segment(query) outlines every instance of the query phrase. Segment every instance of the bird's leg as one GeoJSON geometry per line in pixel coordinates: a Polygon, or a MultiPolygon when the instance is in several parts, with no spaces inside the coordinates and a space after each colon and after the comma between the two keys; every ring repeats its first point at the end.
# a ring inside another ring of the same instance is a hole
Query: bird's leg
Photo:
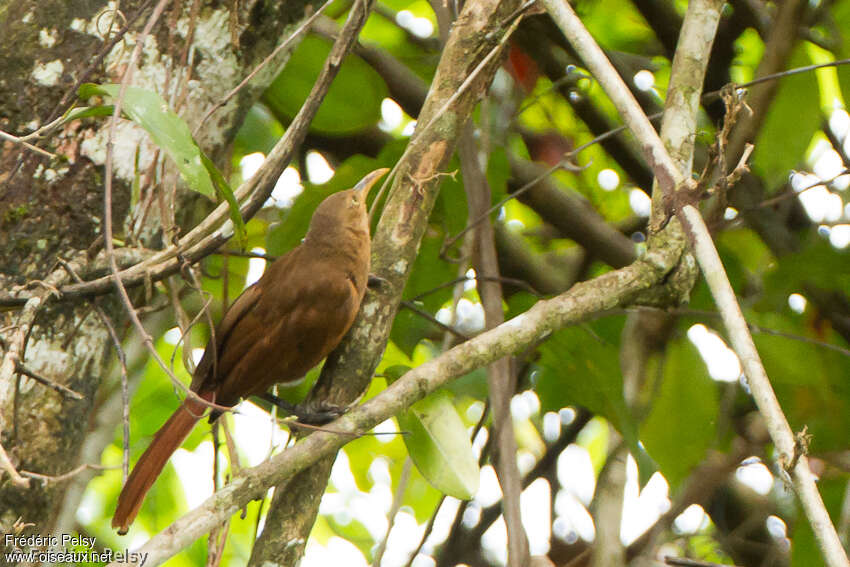
{"type": "Polygon", "coordinates": [[[266,401],[272,404],[282,411],[289,415],[294,415],[300,419],[301,417],[296,406],[268,392],[263,393],[257,396],[257,397],[266,401]]]}
{"type": "Polygon", "coordinates": [[[298,421],[306,424],[317,425],[322,425],[334,420],[345,412],[346,408],[324,404],[311,404],[308,408],[298,405],[292,404],[268,392],[258,395],[258,397],[276,406],[278,409],[296,417],[298,421]]]}

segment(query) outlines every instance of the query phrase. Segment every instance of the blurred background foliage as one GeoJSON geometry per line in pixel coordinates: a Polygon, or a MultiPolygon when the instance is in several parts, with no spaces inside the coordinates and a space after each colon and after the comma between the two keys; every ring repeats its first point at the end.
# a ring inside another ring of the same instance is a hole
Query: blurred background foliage
{"type": "MultiPolygon", "coordinates": [[[[738,565],[816,565],[820,560],[812,535],[774,463],[772,450],[704,284],[699,282],[688,304],[663,316],[662,329],[641,331],[648,344],[639,383],[624,386],[622,366],[636,339],[629,329],[631,313],[605,313],[592,322],[559,332],[515,359],[520,383],[512,408],[520,450],[517,456],[528,487],[523,502],[533,554],[548,555],[555,565],[586,564],[594,539],[594,488],[607,459],[622,442],[639,458],[628,463],[621,533],[629,558],[675,555],[738,565]]],[[[826,502],[847,543],[850,538],[850,213],[848,162],[850,66],[839,66],[782,78],[765,116],[755,142],[749,193],[737,188],[712,222],[717,244],[782,405],[794,430],[811,434],[809,449],[826,502]]],[[[426,1],[381,0],[318,113],[306,142],[267,206],[249,223],[245,250],[226,249],[204,260],[203,294],[183,291],[182,302],[191,317],[208,301],[214,319],[263,270],[263,254],[278,256],[299,243],[316,203],[377,167],[392,166],[402,153],[441,53],[436,16],[426,1]]],[[[450,399],[468,432],[479,431],[472,444],[483,466],[479,491],[469,503],[442,496],[410,463],[396,422],[347,445],[337,461],[303,565],[368,564],[393,523],[382,565],[405,565],[423,537],[427,537],[412,565],[497,565],[505,561],[504,524],[498,517],[499,490],[488,460],[485,369],[450,384],[450,399]],[[395,498],[399,509],[394,519],[386,517],[395,498]]],[[[548,192],[539,187],[493,212],[508,317],[519,314],[542,298],[612,268],[589,234],[579,238],[552,218],[561,193],[614,227],[633,258],[642,253],[651,175],[627,133],[579,152],[580,171],[556,171],[547,177],[548,192]]],[[[530,180],[529,172],[556,165],[570,151],[620,123],[610,103],[546,16],[531,16],[520,26],[486,100],[473,116],[480,156],[496,204],[530,180]]],[[[385,354],[367,397],[385,388],[393,368],[417,366],[483,326],[483,314],[466,261],[455,261],[469,252],[463,238],[444,251],[444,243],[467,225],[467,205],[457,161],[444,181],[385,354]]],[[[662,109],[677,32],[687,2],[676,0],[578,0],[574,5],[587,26],[618,67],[648,114],[662,109]]],[[[246,118],[230,154],[233,186],[246,177],[279,138],[309,90],[349,5],[343,0],[333,4],[246,118]]],[[[753,78],[778,7],[774,3],[739,0],[727,3],[705,90],[753,78]]],[[[180,467],[196,468],[212,487],[210,429],[199,426],[154,487],[130,535],[136,543],[164,528],[203,496],[200,487],[181,482],[180,467]]],[[[808,1],[788,68],[850,57],[850,0],[808,1]]],[[[176,405],[174,389],[151,361],[132,366],[131,453],[133,462],[176,405]]],[[[262,411],[244,404],[238,415],[228,418],[247,466],[280,447],[286,438],[262,411]]],[[[91,481],[78,519],[102,546],[125,547],[107,526],[121,478],[111,471],[91,481]]],[[[229,524],[221,565],[245,565],[267,503],[253,503],[229,524]]],[[[723,110],[712,103],[700,115],[696,169],[703,167],[723,110]]],[[[190,380],[176,330],[161,334],[156,346],[182,379],[190,380]]],[[[172,567],[204,564],[207,544],[200,542],[167,563],[172,567]]],[[[121,463],[121,429],[102,458],[105,466],[121,463]]],[[[208,337],[204,319],[191,332],[190,360],[208,337]]],[[[306,394],[316,370],[303,384],[279,394],[295,402],[306,394]]],[[[146,323],[165,332],[174,321],[154,312],[146,323]]],[[[230,474],[222,457],[218,481],[230,474]]]]}

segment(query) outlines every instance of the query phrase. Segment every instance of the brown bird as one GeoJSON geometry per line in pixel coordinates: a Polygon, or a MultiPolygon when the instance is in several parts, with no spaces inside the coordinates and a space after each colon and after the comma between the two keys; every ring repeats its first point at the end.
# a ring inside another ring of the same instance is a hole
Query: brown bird
{"type": "MultiPolygon", "coordinates": [[[[333,194],[322,201],[312,216],[307,234],[301,244],[272,263],[261,278],[241,294],[225,314],[195,371],[190,389],[202,399],[220,406],[232,407],[244,397],[264,394],[272,384],[292,382],[301,378],[335,348],[352,324],[366,290],[370,264],[370,240],[366,198],[371,187],[388,169],[372,171],[353,188],[333,194]]],[[[180,446],[209,406],[194,398],[187,398],[159,430],[128,478],[119,497],[112,524],[123,536],[135,518],[148,491],[172,454],[180,446]]],[[[214,408],[210,414],[210,423],[223,412],[214,408]]]]}

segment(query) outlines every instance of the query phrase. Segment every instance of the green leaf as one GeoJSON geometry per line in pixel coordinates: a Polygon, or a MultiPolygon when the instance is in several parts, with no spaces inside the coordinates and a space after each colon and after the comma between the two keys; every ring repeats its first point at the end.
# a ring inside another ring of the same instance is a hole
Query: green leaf
{"type": "Polygon", "coordinates": [[[502,147],[495,147],[490,150],[488,158],[486,175],[491,191],[491,201],[493,205],[502,200],[507,194],[507,188],[511,173],[506,149],[502,147]]]}
{"type": "Polygon", "coordinates": [[[395,364],[388,367],[383,370],[383,374],[385,377],[388,383],[392,383],[403,375],[411,369],[411,367],[403,364],[395,364]]]}
{"type": "MultiPolygon", "coordinates": [[[[402,505],[407,507],[416,518],[419,523],[423,524],[428,522],[433,515],[439,502],[443,495],[439,490],[435,489],[432,485],[419,471],[416,467],[413,467],[403,499],[402,505]]],[[[400,474],[404,461],[402,458],[398,476],[400,479],[400,474]]],[[[397,477],[394,475],[394,484],[397,477]]]]}
{"type": "Polygon", "coordinates": [[[565,406],[580,405],[597,414],[606,417],[619,429],[621,424],[631,421],[623,398],[622,383],[619,367],[617,347],[594,333],[595,325],[569,327],[555,333],[541,347],[540,372],[537,376],[535,389],[541,401],[541,412],[558,411],[565,406]]]}
{"type": "Polygon", "coordinates": [[[99,106],[84,107],[80,107],[69,109],[65,115],[63,122],[67,123],[71,121],[91,117],[109,116],[113,114],[115,108],[111,105],[97,105],[99,106]]]}
{"type": "Polygon", "coordinates": [[[487,367],[482,367],[474,370],[448,383],[444,388],[458,396],[463,396],[472,398],[476,400],[486,401],[489,393],[488,376],[487,367]]]}
{"type": "Polygon", "coordinates": [[[246,244],[247,234],[245,224],[241,214],[239,204],[235,197],[234,192],[224,177],[218,170],[209,158],[201,152],[201,156],[202,162],[221,194],[228,203],[230,219],[235,228],[235,234],[237,245],[244,249],[246,244]]]}
{"type": "MultiPolygon", "coordinates": [[[[467,225],[468,205],[458,158],[454,157],[448,165],[446,169],[447,174],[442,177],[439,193],[430,219],[432,223],[442,228],[450,236],[454,236],[467,225]]],[[[459,245],[461,240],[455,246],[459,245]]]]}
{"type": "Polygon", "coordinates": [[[555,333],[540,347],[539,371],[536,376],[535,389],[541,402],[541,412],[557,411],[566,406],[577,405],[605,418],[622,434],[631,451],[643,466],[639,466],[642,479],[648,479],[652,466],[639,445],[636,426],[625,402],[619,365],[618,347],[615,342],[619,334],[621,320],[610,318],[577,327],[569,327],[555,333]]]}
{"type": "MultiPolygon", "coordinates": [[[[217,189],[228,203],[237,238],[241,246],[245,238],[245,226],[232,190],[212,163],[203,153],[192,136],[188,126],[178,115],[171,110],[159,94],[153,91],[137,87],[130,86],[125,89],[123,104],[123,111],[128,118],[146,130],[155,144],[165,152],[176,165],[183,179],[191,189],[209,197],[214,197],[217,189]]],[[[117,84],[96,84],[86,83],[80,87],[78,93],[81,98],[86,99],[96,95],[117,97],[122,87],[117,84]]]]}
{"type": "MultiPolygon", "coordinates": [[[[814,71],[818,83],[820,98],[820,104],[823,111],[827,116],[836,108],[835,103],[841,100],[842,96],[836,67],[823,67],[814,71]]],[[[824,64],[836,61],[833,53],[810,42],[805,42],[804,46],[812,64],[824,64]]]]}
{"type": "Polygon", "coordinates": [[[539,298],[525,291],[520,291],[513,294],[506,299],[508,308],[506,316],[507,320],[527,311],[536,303],[539,298]]]}
{"type": "Polygon", "coordinates": [[[802,293],[806,284],[829,290],[846,290],[850,285],[850,249],[839,250],[831,246],[829,242],[815,235],[804,246],[799,252],[782,256],[772,271],[767,274],[763,281],[764,297],[759,306],[771,311],[787,310],[787,298],[790,293],[802,293]]]}
{"type": "MultiPolygon", "coordinates": [[[[168,108],[167,103],[154,91],[131,86],[126,89],[123,104],[123,111],[129,119],[138,124],[148,132],[155,144],[165,151],[177,166],[183,178],[193,190],[211,197],[215,196],[215,188],[208,172],[202,161],[201,152],[191,135],[189,128],[183,120],[168,108]]],[[[116,97],[120,90],[120,85],[114,84],[97,85],[88,83],[81,86],[79,90],[79,96],[84,99],[97,95],[116,97]]]]}
{"type": "MultiPolygon", "coordinates": [[[[381,116],[381,104],[388,92],[386,85],[374,69],[357,56],[349,55],[344,59],[340,69],[311,124],[311,130],[332,134],[342,134],[351,133],[375,125],[381,116]]],[[[294,51],[284,69],[275,79],[264,94],[264,101],[278,119],[295,116],[308,96],[331,48],[330,41],[314,36],[307,36],[294,51]]]]}
{"type": "Polygon", "coordinates": [[[618,49],[638,53],[646,53],[654,41],[653,36],[632,3],[615,0],[595,0],[591,2],[581,2],[577,7],[582,20],[600,44],[610,49],[618,49]]]}
{"type": "MultiPolygon", "coordinates": [[[[415,349],[423,339],[429,336],[434,330],[434,325],[420,314],[402,306],[393,321],[391,332],[391,339],[402,352],[409,357],[412,357],[415,349]]],[[[414,304],[420,309],[424,309],[420,301],[414,304]]]]}
{"type": "Polygon", "coordinates": [[[375,544],[375,542],[369,531],[363,523],[358,520],[349,517],[342,521],[338,520],[334,515],[326,515],[325,519],[332,530],[339,536],[358,547],[367,559],[371,560],[371,551],[375,544]]]}
{"type": "Polygon", "coordinates": [[[693,467],[703,459],[706,451],[714,440],[719,403],[716,384],[708,376],[706,367],[694,346],[684,340],[679,340],[670,344],[665,355],[662,382],[648,417],[640,428],[640,437],[648,452],[658,465],[673,490],[677,488],[690,472],[693,467]]]}
{"type": "Polygon", "coordinates": [[[474,453],[464,424],[457,412],[448,394],[439,391],[412,405],[410,409],[398,416],[399,427],[409,434],[404,435],[404,441],[414,463],[423,476],[436,488],[446,494],[464,500],[471,499],[478,489],[479,477],[478,463],[474,453]]]}

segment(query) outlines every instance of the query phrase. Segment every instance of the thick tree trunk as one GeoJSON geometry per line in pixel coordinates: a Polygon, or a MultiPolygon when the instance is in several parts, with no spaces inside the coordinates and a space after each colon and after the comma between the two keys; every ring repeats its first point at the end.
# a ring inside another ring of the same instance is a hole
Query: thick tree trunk
{"type": "MultiPolygon", "coordinates": [[[[7,290],[20,286],[46,287],[38,281],[72,281],[56,261],[77,259],[85,270],[90,257],[104,265],[100,236],[103,223],[103,179],[108,120],[101,118],[67,123],[38,144],[63,158],[52,159],[0,137],[0,288],[7,290]]],[[[21,137],[63,112],[62,99],[79,82],[119,82],[141,31],[151,14],[154,1],[130,0],[121,1],[121,13],[108,12],[105,0],[0,1],[0,130],[21,137]],[[96,58],[110,39],[128,21],[131,28],[100,61],[96,58]]],[[[56,476],[74,469],[92,417],[95,398],[114,357],[109,335],[94,311],[91,299],[58,302],[46,294],[45,303],[37,312],[20,360],[30,371],[81,393],[82,400],[72,399],[8,369],[14,357],[7,357],[0,373],[0,440],[16,470],[56,476]]],[[[183,0],[170,3],[147,39],[132,84],[158,91],[193,128],[211,105],[225,97],[303,18],[307,2],[285,3],[246,0],[236,3],[183,0]],[[193,48],[185,46],[191,33],[193,48]]],[[[172,163],[159,168],[162,158],[141,128],[122,122],[115,141],[113,215],[116,236],[128,243],[155,249],[172,238],[171,226],[210,206],[177,183],[172,163]],[[131,205],[130,186],[136,176],[141,183],[140,199],[131,205]]],[[[30,524],[30,532],[50,534],[67,482],[12,482],[6,470],[0,482],[0,525],[7,534],[16,522],[30,524]]],[[[246,112],[280,68],[287,54],[282,54],[207,122],[196,139],[209,156],[223,156],[246,112]]],[[[0,349],[4,356],[14,348],[23,310],[13,310],[0,314],[0,349]]],[[[98,301],[120,333],[127,329],[125,310],[115,298],[105,297],[98,301]]]]}

